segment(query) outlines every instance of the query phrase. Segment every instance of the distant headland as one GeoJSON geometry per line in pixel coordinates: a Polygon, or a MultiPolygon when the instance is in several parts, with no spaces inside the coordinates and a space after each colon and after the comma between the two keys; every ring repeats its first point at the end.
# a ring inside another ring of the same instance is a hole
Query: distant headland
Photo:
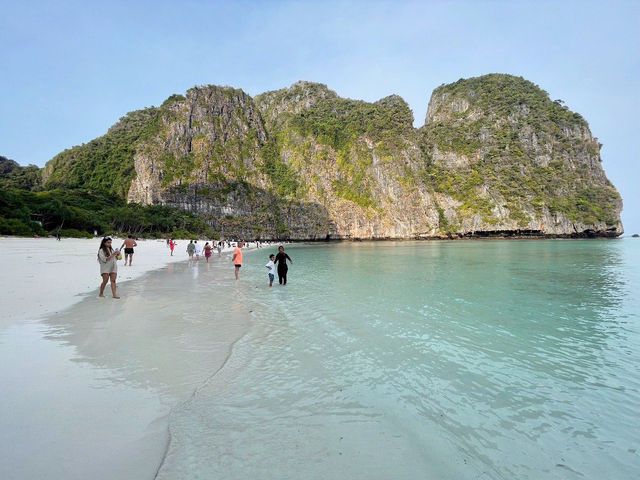
{"type": "Polygon", "coordinates": [[[603,171],[598,140],[592,136],[586,120],[528,80],[507,74],[490,74],[440,86],[432,92],[424,125],[415,129],[413,114],[404,99],[394,94],[372,103],[342,98],[323,84],[301,81],[286,88],[251,97],[239,89],[210,85],[193,87],[184,94],[171,95],[162,105],[128,113],[99,138],[60,152],[41,169],[0,158],[0,234],[26,234],[65,228],[83,232],[118,229],[152,235],[202,233],[224,238],[290,239],[295,240],[450,238],[481,236],[617,237],[624,232],[620,219],[622,199],[603,171]],[[56,202],[68,210],[53,212],[56,202]]]}

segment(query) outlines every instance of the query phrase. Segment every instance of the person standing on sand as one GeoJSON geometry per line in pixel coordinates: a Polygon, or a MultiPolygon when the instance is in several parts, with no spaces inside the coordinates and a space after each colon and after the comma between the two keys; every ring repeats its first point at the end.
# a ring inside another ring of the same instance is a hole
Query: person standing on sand
{"type": "Polygon", "coordinates": [[[193,260],[193,256],[195,251],[195,246],[193,242],[193,240],[191,240],[187,246],[186,250],[187,254],[188,252],[189,260],[193,260]]]}
{"type": "Polygon", "coordinates": [[[209,243],[210,242],[206,242],[204,248],[203,248],[206,261],[208,264],[212,253],[212,248],[209,243]]]}
{"type": "Polygon", "coordinates": [[[170,252],[170,256],[173,256],[173,252],[175,247],[175,243],[174,243],[173,239],[169,239],[168,246],[169,244],[170,252]]]}
{"type": "Polygon", "coordinates": [[[288,258],[290,263],[294,263],[291,259],[284,251],[283,245],[278,248],[278,253],[275,258],[275,262],[278,266],[277,270],[279,279],[279,284],[287,285],[287,277],[288,267],[286,262],[288,258]]]}
{"type": "Polygon", "coordinates": [[[115,300],[120,298],[116,293],[117,261],[117,255],[121,252],[117,249],[113,251],[111,237],[104,237],[101,242],[98,252],[98,261],[100,264],[100,273],[102,278],[102,282],[100,286],[99,297],[104,297],[104,290],[108,281],[110,280],[112,295],[115,300]]]}
{"type": "Polygon", "coordinates": [[[128,235],[120,248],[120,251],[124,247],[125,260],[124,265],[127,266],[127,256],[129,260],[129,266],[131,266],[132,258],[134,251],[134,247],[137,247],[137,242],[133,239],[132,235],[128,235]]]}
{"type": "Polygon", "coordinates": [[[232,262],[235,268],[235,277],[237,281],[239,278],[239,271],[242,265],[242,253],[241,249],[244,245],[243,241],[239,241],[233,252],[232,262]]]}

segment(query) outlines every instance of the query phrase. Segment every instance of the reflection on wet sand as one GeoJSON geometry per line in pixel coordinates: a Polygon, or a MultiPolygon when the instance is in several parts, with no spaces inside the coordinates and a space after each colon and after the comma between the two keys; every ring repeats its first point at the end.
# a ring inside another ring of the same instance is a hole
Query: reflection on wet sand
{"type": "Polygon", "coordinates": [[[167,423],[171,408],[191,395],[196,388],[221,366],[229,354],[231,345],[249,329],[248,309],[235,298],[245,293],[233,291],[232,283],[224,279],[222,259],[208,270],[182,262],[147,274],[138,280],[120,285],[121,301],[114,302],[88,295],[78,304],[37,324],[16,327],[3,332],[0,374],[9,382],[0,401],[2,412],[12,412],[12,417],[2,419],[1,450],[9,454],[0,467],[0,478],[52,478],[105,480],[154,478],[169,442],[167,423]]]}
{"type": "Polygon", "coordinates": [[[166,271],[152,272],[138,282],[133,282],[122,289],[122,301],[105,305],[100,299],[87,298],[67,311],[46,320],[49,338],[63,341],[77,350],[77,362],[87,362],[108,372],[112,380],[129,383],[146,388],[154,388],[170,402],[180,399],[227,357],[230,345],[246,331],[249,326],[248,310],[236,298],[245,294],[242,290],[234,290],[233,284],[223,278],[222,265],[209,264],[211,270],[196,264],[190,266],[186,263],[168,265],[166,271]]]}

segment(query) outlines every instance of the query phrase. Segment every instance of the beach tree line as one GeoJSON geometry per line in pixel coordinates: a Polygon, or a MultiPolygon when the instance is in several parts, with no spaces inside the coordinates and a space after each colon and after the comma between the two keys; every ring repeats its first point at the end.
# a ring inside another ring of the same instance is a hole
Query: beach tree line
{"type": "Polygon", "coordinates": [[[58,234],[68,237],[92,237],[96,231],[99,235],[108,234],[130,233],[138,237],[168,237],[185,238],[196,237],[217,238],[211,228],[202,220],[193,214],[177,208],[161,205],[144,206],[139,204],[128,204],[118,196],[81,189],[57,189],[38,191],[31,191],[12,188],[0,189],[0,234],[24,236],[58,234]]]}

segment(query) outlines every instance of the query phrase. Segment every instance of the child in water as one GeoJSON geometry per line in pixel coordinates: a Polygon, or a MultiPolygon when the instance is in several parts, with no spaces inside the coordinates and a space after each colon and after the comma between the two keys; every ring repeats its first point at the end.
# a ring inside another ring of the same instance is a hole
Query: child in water
{"type": "Polygon", "coordinates": [[[274,253],[269,256],[269,262],[264,266],[268,269],[267,270],[269,281],[269,286],[271,287],[273,283],[274,277],[275,266],[274,261],[275,257],[274,253]]]}

